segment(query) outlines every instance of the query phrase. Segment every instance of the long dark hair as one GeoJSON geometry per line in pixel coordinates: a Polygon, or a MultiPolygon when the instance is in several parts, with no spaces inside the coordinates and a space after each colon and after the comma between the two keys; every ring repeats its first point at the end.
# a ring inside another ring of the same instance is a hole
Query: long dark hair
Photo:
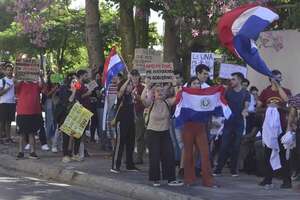
{"type": "Polygon", "coordinates": [[[187,83],[187,87],[191,87],[192,82],[199,79],[198,78],[197,76],[192,76],[194,77],[191,77],[189,81],[187,83]]]}

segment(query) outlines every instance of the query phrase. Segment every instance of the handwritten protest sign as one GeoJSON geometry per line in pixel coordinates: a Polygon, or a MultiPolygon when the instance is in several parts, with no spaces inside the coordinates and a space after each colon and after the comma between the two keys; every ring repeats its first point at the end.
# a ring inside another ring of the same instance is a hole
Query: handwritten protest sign
{"type": "Polygon", "coordinates": [[[191,76],[196,76],[196,66],[200,64],[204,64],[208,66],[210,69],[210,76],[213,77],[214,67],[214,53],[204,53],[192,52],[191,57],[191,76]]]}
{"type": "Polygon", "coordinates": [[[93,115],[92,113],[80,104],[79,103],[75,103],[71,109],[64,122],[60,128],[61,131],[75,138],[80,138],[83,134],[85,129],[88,124],[88,123],[93,115]]]}
{"type": "Polygon", "coordinates": [[[38,81],[40,76],[40,66],[38,60],[32,59],[19,59],[17,60],[16,61],[16,73],[15,75],[17,80],[26,81],[38,81]]]}
{"type": "Polygon", "coordinates": [[[137,69],[141,75],[145,75],[146,74],[145,67],[145,63],[161,63],[162,61],[162,52],[151,49],[148,49],[139,48],[135,49],[135,56],[133,62],[133,69],[137,69]]]}
{"type": "Polygon", "coordinates": [[[88,89],[88,90],[93,91],[96,87],[97,89],[98,85],[96,81],[94,81],[96,80],[92,81],[86,85],[88,89]]]}
{"type": "Polygon", "coordinates": [[[64,79],[64,75],[62,74],[51,74],[50,77],[51,83],[59,84],[63,83],[64,79]]]}
{"type": "Polygon", "coordinates": [[[172,82],[172,81],[174,77],[174,70],[173,63],[146,63],[145,66],[146,73],[146,77],[149,78],[150,82],[153,83],[165,83],[172,82]]]}
{"type": "Polygon", "coordinates": [[[219,75],[219,77],[225,79],[229,79],[231,78],[231,74],[234,73],[238,72],[242,73],[246,78],[247,76],[247,68],[243,66],[232,64],[221,63],[219,75]]]}

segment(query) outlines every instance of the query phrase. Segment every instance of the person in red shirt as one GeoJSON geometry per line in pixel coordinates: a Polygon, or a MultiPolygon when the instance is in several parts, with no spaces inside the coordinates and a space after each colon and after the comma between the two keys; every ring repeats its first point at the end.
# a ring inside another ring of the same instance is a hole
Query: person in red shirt
{"type": "Polygon", "coordinates": [[[138,164],[143,164],[143,158],[145,151],[145,131],[146,131],[144,122],[144,118],[143,114],[145,108],[141,100],[141,95],[144,89],[144,87],[141,82],[141,78],[139,73],[138,70],[132,70],[131,72],[133,84],[134,85],[133,94],[133,98],[135,113],[136,137],[135,137],[137,148],[137,158],[135,163],[138,164]]]}
{"type": "Polygon", "coordinates": [[[16,87],[17,105],[16,109],[17,115],[17,125],[19,129],[18,133],[20,134],[19,147],[19,152],[17,156],[17,160],[18,159],[24,158],[23,146],[26,141],[26,137],[28,137],[31,148],[31,152],[28,158],[37,159],[39,158],[36,154],[35,137],[36,132],[40,129],[43,124],[41,104],[40,101],[40,96],[43,84],[42,81],[38,82],[28,82],[22,81],[17,83],[16,87]]]}
{"type": "MultiPolygon", "coordinates": [[[[276,69],[271,72],[275,79],[270,79],[271,85],[264,89],[261,94],[259,98],[258,107],[264,110],[269,107],[277,107],[279,112],[281,125],[283,132],[278,138],[279,143],[280,147],[280,159],[282,166],[281,170],[283,179],[283,183],[280,188],[292,188],[291,179],[291,172],[289,160],[286,159],[286,152],[283,146],[280,141],[281,137],[283,136],[285,131],[287,127],[287,117],[288,111],[287,102],[290,95],[291,97],[291,91],[281,86],[282,77],[282,73],[276,69]]],[[[270,162],[270,157],[273,150],[265,146],[265,150],[267,169],[263,181],[258,184],[261,186],[268,186],[272,185],[273,171],[270,162]]]]}

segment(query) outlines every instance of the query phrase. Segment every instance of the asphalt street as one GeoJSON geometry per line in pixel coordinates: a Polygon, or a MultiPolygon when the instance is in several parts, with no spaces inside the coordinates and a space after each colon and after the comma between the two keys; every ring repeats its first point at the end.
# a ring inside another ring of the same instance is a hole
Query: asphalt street
{"type": "Polygon", "coordinates": [[[118,200],[128,200],[130,199],[117,195],[102,191],[92,191],[85,188],[63,184],[55,182],[42,180],[33,177],[27,176],[13,176],[1,173],[0,174],[0,200],[70,200],[118,200]]]}

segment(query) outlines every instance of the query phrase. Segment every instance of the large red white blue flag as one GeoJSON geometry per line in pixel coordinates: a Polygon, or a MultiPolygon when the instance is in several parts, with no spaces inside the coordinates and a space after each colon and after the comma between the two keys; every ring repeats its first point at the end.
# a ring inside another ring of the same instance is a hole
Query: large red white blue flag
{"type": "Polygon", "coordinates": [[[223,116],[228,119],[231,115],[231,111],[224,96],[224,92],[225,90],[223,86],[216,86],[214,87],[210,87],[202,89],[198,88],[191,88],[183,87],[181,92],[178,95],[179,102],[176,107],[175,114],[176,123],[176,127],[182,127],[185,123],[189,122],[193,122],[206,123],[213,116],[223,116]]]}
{"type": "Polygon", "coordinates": [[[113,47],[110,52],[106,60],[104,65],[103,76],[103,85],[106,90],[112,81],[113,77],[117,76],[118,74],[119,73],[125,69],[125,65],[120,56],[117,54],[116,49],[117,48],[113,47]]]}
{"type": "Polygon", "coordinates": [[[267,76],[272,76],[271,71],[259,54],[257,47],[255,43],[257,40],[261,32],[265,30],[272,22],[279,19],[278,15],[268,8],[260,6],[257,4],[248,4],[234,9],[229,12],[224,14],[219,21],[218,26],[218,35],[220,40],[222,44],[226,47],[233,53],[241,58],[251,67],[258,72],[263,74],[267,76]]]}

